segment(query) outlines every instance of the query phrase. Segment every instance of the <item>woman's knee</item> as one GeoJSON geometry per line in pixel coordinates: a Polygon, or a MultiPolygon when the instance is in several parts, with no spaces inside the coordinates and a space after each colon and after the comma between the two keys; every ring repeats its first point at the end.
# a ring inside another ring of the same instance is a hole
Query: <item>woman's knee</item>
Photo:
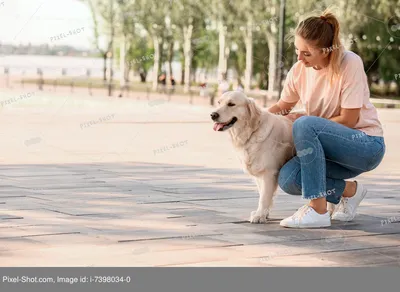
{"type": "Polygon", "coordinates": [[[301,177],[299,177],[301,169],[300,170],[300,166],[293,158],[292,160],[285,164],[281,169],[279,173],[278,180],[278,184],[281,189],[286,193],[293,195],[301,195],[301,177]],[[299,183],[298,179],[299,181],[300,179],[300,185],[299,183]]]}
{"type": "Polygon", "coordinates": [[[303,133],[306,131],[309,131],[318,121],[321,118],[313,116],[303,116],[297,119],[296,119],[293,125],[293,135],[295,136],[296,134],[303,133]]]}

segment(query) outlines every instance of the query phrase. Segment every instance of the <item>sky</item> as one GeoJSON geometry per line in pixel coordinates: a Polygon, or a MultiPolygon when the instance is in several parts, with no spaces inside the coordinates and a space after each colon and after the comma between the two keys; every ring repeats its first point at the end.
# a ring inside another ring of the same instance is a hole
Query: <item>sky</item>
{"type": "Polygon", "coordinates": [[[46,43],[50,45],[69,45],[83,49],[93,49],[93,24],[90,10],[87,5],[81,1],[75,0],[0,0],[0,42],[10,44],[28,44],[29,42],[33,44],[41,44],[46,43]]]}

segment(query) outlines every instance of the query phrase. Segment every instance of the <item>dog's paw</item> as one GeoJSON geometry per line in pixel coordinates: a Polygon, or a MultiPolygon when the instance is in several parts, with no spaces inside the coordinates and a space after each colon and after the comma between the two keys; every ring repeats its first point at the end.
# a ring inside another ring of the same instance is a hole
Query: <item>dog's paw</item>
{"type": "Polygon", "coordinates": [[[264,211],[260,211],[256,210],[258,211],[252,211],[250,217],[250,222],[253,223],[266,223],[269,215],[268,211],[262,212],[264,211]]]}

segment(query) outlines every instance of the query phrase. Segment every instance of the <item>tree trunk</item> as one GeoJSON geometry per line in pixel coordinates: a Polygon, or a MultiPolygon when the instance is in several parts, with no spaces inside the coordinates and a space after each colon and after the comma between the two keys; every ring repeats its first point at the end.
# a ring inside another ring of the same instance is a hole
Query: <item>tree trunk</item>
{"type": "Polygon", "coordinates": [[[112,96],[113,84],[113,64],[114,60],[113,49],[113,42],[111,42],[110,51],[111,52],[109,66],[109,77],[108,92],[108,96],[112,96]]]}
{"type": "Polygon", "coordinates": [[[274,94],[277,89],[277,53],[278,55],[277,48],[276,36],[277,35],[273,34],[272,35],[268,35],[268,39],[267,39],[269,50],[269,58],[268,79],[268,93],[270,98],[271,98],[275,95],[274,94]]]}
{"type": "Polygon", "coordinates": [[[147,73],[143,68],[142,69],[139,74],[141,82],[144,83],[146,83],[147,73]]]}
{"type": "Polygon", "coordinates": [[[163,69],[165,69],[163,65],[164,65],[165,59],[165,54],[163,52],[164,43],[165,41],[163,37],[161,39],[161,43],[159,45],[159,63],[158,72],[162,73],[164,72],[163,69]]]}
{"type": "Polygon", "coordinates": [[[124,75],[124,81],[126,85],[130,80],[129,76],[131,68],[129,66],[125,66],[124,75]]]}
{"type": "Polygon", "coordinates": [[[109,82],[108,87],[108,96],[112,96],[113,82],[113,76],[114,48],[114,44],[115,32],[114,23],[115,25],[114,18],[113,1],[111,0],[109,1],[110,5],[110,21],[111,27],[109,44],[108,49],[108,51],[110,54],[109,82]]]}
{"type": "Polygon", "coordinates": [[[106,51],[103,55],[103,78],[104,84],[107,80],[107,53],[106,51]]]}
{"type": "Polygon", "coordinates": [[[183,30],[184,36],[184,47],[185,77],[186,82],[183,89],[184,93],[185,93],[189,92],[190,86],[190,80],[191,58],[191,41],[193,29],[193,25],[191,24],[186,27],[184,27],[184,32],[183,30]]]}
{"type": "Polygon", "coordinates": [[[158,72],[160,57],[160,49],[158,37],[159,36],[153,35],[154,54],[153,76],[153,79],[152,90],[155,91],[157,90],[158,82],[158,72]]]}
{"type": "Polygon", "coordinates": [[[121,88],[125,88],[126,84],[126,59],[125,61],[126,55],[126,38],[124,34],[122,37],[120,48],[120,86],[121,88]]]}
{"type": "Polygon", "coordinates": [[[181,75],[181,85],[184,85],[185,83],[185,71],[184,66],[182,66],[181,75]]]}
{"type": "Polygon", "coordinates": [[[168,69],[170,77],[173,77],[172,63],[173,59],[173,54],[174,42],[175,41],[171,40],[169,50],[168,65],[168,69]]]}
{"type": "Polygon", "coordinates": [[[371,88],[373,82],[372,75],[370,72],[367,72],[367,79],[369,88],[371,88]]]}
{"type": "MultiPolygon", "coordinates": [[[[125,56],[125,71],[124,73],[125,83],[128,84],[130,80],[130,73],[132,69],[131,65],[130,64],[126,62],[126,54],[125,56]]],[[[127,46],[125,48],[125,54],[130,51],[130,46],[128,43],[127,46]]],[[[128,41],[130,40],[126,41],[126,43],[130,42],[128,41]]]]}
{"type": "Polygon", "coordinates": [[[218,78],[220,81],[220,77],[222,79],[223,74],[226,74],[227,68],[227,63],[225,47],[226,37],[226,31],[222,22],[222,20],[219,24],[219,55],[218,74],[218,78]]]}
{"type": "Polygon", "coordinates": [[[264,70],[260,72],[259,76],[258,85],[260,89],[265,89],[265,72],[264,70]]]}
{"type": "Polygon", "coordinates": [[[193,68],[192,77],[192,83],[194,83],[195,84],[197,79],[196,68],[193,68]]]}
{"type": "Polygon", "coordinates": [[[253,24],[252,19],[249,19],[245,33],[245,37],[244,42],[245,40],[246,56],[246,65],[245,74],[244,87],[245,91],[249,91],[251,88],[252,73],[253,61],[253,30],[252,32],[253,24]]]}
{"type": "Polygon", "coordinates": [[[384,95],[386,96],[390,96],[390,89],[391,81],[385,81],[383,86],[384,90],[384,95]]]}
{"type": "Polygon", "coordinates": [[[225,75],[227,75],[228,65],[228,59],[230,54],[230,50],[229,46],[225,46],[224,64],[225,72],[224,71],[225,75]]]}

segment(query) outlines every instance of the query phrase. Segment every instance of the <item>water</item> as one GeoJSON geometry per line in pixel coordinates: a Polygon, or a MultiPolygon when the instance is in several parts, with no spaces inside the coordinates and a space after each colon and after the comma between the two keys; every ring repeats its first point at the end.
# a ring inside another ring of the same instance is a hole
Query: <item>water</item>
{"type": "MultiPolygon", "coordinates": [[[[43,72],[44,78],[52,77],[53,78],[62,76],[62,69],[66,69],[66,76],[81,77],[87,77],[87,70],[90,69],[90,76],[101,78],[103,75],[103,58],[60,56],[21,55],[6,55],[4,56],[0,56],[0,74],[4,74],[4,69],[8,66],[10,76],[38,77],[37,70],[39,67],[43,72]]],[[[181,72],[181,62],[172,62],[172,70],[176,80],[180,82],[181,72]]],[[[118,80],[120,78],[119,61],[114,59],[114,79],[118,80]]],[[[208,73],[208,81],[217,80],[217,68],[208,73]]],[[[196,73],[196,80],[204,80],[204,70],[198,69],[196,73]]],[[[148,81],[151,81],[152,77],[152,70],[150,69],[148,73],[148,81]]],[[[164,68],[168,68],[168,64],[166,62],[164,68]]]]}
{"type": "MultiPolygon", "coordinates": [[[[19,75],[32,76],[37,76],[37,69],[41,68],[45,77],[50,76],[54,77],[58,76],[62,76],[62,68],[66,69],[66,74],[69,76],[86,76],[86,70],[90,68],[92,77],[101,77],[103,73],[103,58],[91,58],[63,56],[49,56],[27,55],[8,55],[0,57],[0,65],[2,73],[4,73],[4,68],[9,67],[11,76],[19,75]]],[[[118,69],[115,74],[119,74],[118,69]]]]}

